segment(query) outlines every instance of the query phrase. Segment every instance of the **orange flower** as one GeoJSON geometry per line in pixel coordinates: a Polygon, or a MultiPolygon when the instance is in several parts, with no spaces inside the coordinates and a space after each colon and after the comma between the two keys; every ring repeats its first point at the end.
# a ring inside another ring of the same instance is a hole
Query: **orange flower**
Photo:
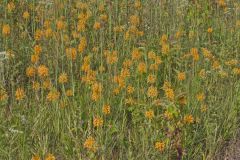
{"type": "Polygon", "coordinates": [[[128,87],[127,85],[127,92],[128,94],[132,94],[134,92],[135,88],[133,86],[129,85],[128,87]]]}
{"type": "Polygon", "coordinates": [[[178,100],[179,104],[182,105],[186,105],[187,103],[187,98],[184,96],[180,96],[178,100]]]}
{"type": "Polygon", "coordinates": [[[167,120],[171,120],[173,118],[173,114],[171,112],[167,111],[164,112],[164,116],[167,120]]]}
{"type": "Polygon", "coordinates": [[[165,95],[169,100],[173,101],[175,96],[174,93],[173,89],[171,88],[167,88],[163,91],[165,91],[165,95]]]}
{"type": "Polygon", "coordinates": [[[102,110],[105,115],[106,115],[110,114],[111,110],[111,109],[110,105],[104,105],[102,110]]]}
{"type": "Polygon", "coordinates": [[[38,91],[40,88],[40,84],[41,83],[37,82],[34,81],[32,85],[32,89],[36,91],[38,91]]]}
{"type": "Polygon", "coordinates": [[[184,116],[184,121],[183,119],[184,123],[190,124],[194,122],[194,119],[192,115],[188,115],[184,116]]]}
{"type": "Polygon", "coordinates": [[[53,34],[53,32],[52,27],[51,29],[50,27],[46,29],[45,32],[45,36],[46,38],[50,38],[53,34]]]}
{"type": "Polygon", "coordinates": [[[82,37],[78,46],[78,51],[81,53],[83,53],[87,45],[87,41],[86,37],[82,37]]]}
{"type": "Polygon", "coordinates": [[[21,100],[26,96],[23,88],[17,88],[16,92],[15,93],[16,100],[21,100]]]}
{"type": "Polygon", "coordinates": [[[33,54],[31,57],[31,62],[33,63],[37,63],[39,60],[39,56],[37,54],[33,54]]]}
{"type": "Polygon", "coordinates": [[[103,119],[100,117],[94,117],[93,122],[94,127],[99,127],[103,125],[103,119]]]}
{"type": "Polygon", "coordinates": [[[156,82],[156,76],[152,74],[151,74],[149,75],[148,75],[147,79],[147,83],[148,83],[152,84],[156,82]]]}
{"type": "Polygon", "coordinates": [[[148,58],[152,60],[154,60],[156,56],[156,55],[153,51],[149,51],[151,52],[148,52],[148,58]]]}
{"type": "Polygon", "coordinates": [[[56,23],[57,29],[60,30],[64,29],[65,27],[65,25],[63,21],[62,20],[58,20],[56,23]]]}
{"type": "Polygon", "coordinates": [[[158,93],[157,88],[153,86],[150,86],[148,89],[147,93],[148,97],[152,97],[151,98],[157,97],[158,93]]]}
{"type": "Polygon", "coordinates": [[[160,42],[160,44],[163,44],[167,42],[168,40],[168,36],[165,34],[164,33],[161,37],[160,42]]]}
{"type": "Polygon", "coordinates": [[[28,67],[27,67],[26,71],[26,75],[29,77],[33,77],[35,75],[36,71],[36,69],[34,67],[30,66],[28,67]]]}
{"type": "Polygon", "coordinates": [[[141,7],[141,1],[140,0],[136,0],[134,4],[134,6],[136,9],[140,9],[141,7]]]}
{"type": "Polygon", "coordinates": [[[91,137],[88,137],[84,143],[84,148],[85,148],[91,151],[96,151],[96,143],[93,137],[89,136],[91,137]]]}
{"type": "Polygon", "coordinates": [[[73,96],[73,91],[70,89],[66,91],[66,96],[69,97],[73,96]]]}
{"type": "Polygon", "coordinates": [[[10,2],[7,4],[7,8],[9,12],[11,12],[15,9],[15,5],[14,2],[10,2]]]}
{"type": "Polygon", "coordinates": [[[178,80],[181,81],[185,80],[186,78],[185,72],[181,72],[179,73],[178,74],[178,80]]]}
{"type": "Polygon", "coordinates": [[[108,18],[109,17],[105,14],[101,14],[100,17],[101,20],[107,22],[108,18]]]}
{"type": "Polygon", "coordinates": [[[28,11],[25,11],[23,14],[23,18],[25,19],[29,19],[30,15],[28,11]]]}
{"type": "Polygon", "coordinates": [[[77,52],[78,51],[74,48],[67,48],[66,50],[66,54],[67,58],[72,60],[76,60],[77,52]]]}
{"type": "Polygon", "coordinates": [[[155,143],[155,149],[156,149],[161,152],[164,151],[165,147],[165,143],[160,141],[159,141],[155,143]]]}
{"type": "Polygon", "coordinates": [[[4,26],[3,24],[2,33],[2,34],[6,36],[10,34],[11,31],[10,26],[9,24],[5,24],[4,26]]]}
{"type": "Polygon", "coordinates": [[[39,77],[43,78],[48,76],[49,72],[48,68],[44,65],[40,65],[38,68],[38,73],[39,77]]]}
{"type": "Polygon", "coordinates": [[[139,25],[140,21],[138,16],[137,15],[133,15],[129,17],[131,18],[129,20],[132,25],[135,26],[139,25]]]}
{"type": "Polygon", "coordinates": [[[45,89],[49,89],[53,86],[52,85],[50,80],[45,80],[43,83],[43,88],[45,89]]]}
{"type": "Polygon", "coordinates": [[[42,31],[38,29],[37,29],[34,35],[35,40],[37,40],[37,41],[41,39],[42,35],[42,31]]]}
{"type": "Polygon", "coordinates": [[[49,153],[45,159],[46,160],[56,160],[55,156],[54,155],[49,153]]]}
{"type": "Polygon", "coordinates": [[[139,60],[141,57],[141,53],[138,48],[134,48],[132,52],[132,59],[135,60],[139,60]]]}
{"type": "Polygon", "coordinates": [[[54,89],[50,91],[47,96],[47,100],[50,101],[54,101],[58,100],[59,96],[60,98],[60,93],[56,90],[54,89]]]}
{"type": "Polygon", "coordinates": [[[154,114],[153,110],[150,110],[145,112],[145,117],[151,120],[154,116],[154,114]]]}
{"type": "Polygon", "coordinates": [[[3,101],[7,99],[8,97],[8,95],[5,89],[1,89],[0,87],[0,101],[3,101]]]}
{"type": "Polygon", "coordinates": [[[219,0],[217,1],[219,5],[219,6],[224,7],[226,7],[226,3],[225,0],[219,0]]]}
{"type": "Polygon", "coordinates": [[[162,45],[162,53],[166,55],[169,53],[170,49],[169,45],[164,43],[162,45]]]}
{"type": "Polygon", "coordinates": [[[145,63],[144,62],[140,62],[138,66],[138,69],[139,73],[146,73],[147,71],[147,67],[145,63]]]}
{"type": "Polygon", "coordinates": [[[240,68],[236,68],[236,67],[232,69],[233,74],[236,75],[240,75],[240,68]]]}
{"type": "Polygon", "coordinates": [[[198,93],[197,96],[196,96],[198,101],[202,101],[206,98],[205,97],[204,93],[198,93]]]}
{"type": "Polygon", "coordinates": [[[199,55],[198,50],[197,48],[192,48],[191,51],[190,50],[192,57],[193,55],[193,60],[196,61],[200,60],[199,59],[199,55]]]}
{"type": "Polygon", "coordinates": [[[99,30],[101,27],[101,23],[99,22],[95,22],[93,27],[95,30],[99,30]]]}
{"type": "Polygon", "coordinates": [[[39,156],[40,155],[36,155],[32,156],[32,159],[30,160],[41,160],[39,156]]]}
{"type": "Polygon", "coordinates": [[[38,55],[42,52],[42,49],[40,45],[35,45],[34,48],[34,52],[37,56],[38,55]]]}
{"type": "Polygon", "coordinates": [[[68,77],[66,73],[62,73],[59,77],[58,80],[60,84],[63,84],[68,82],[68,77]]]}
{"type": "Polygon", "coordinates": [[[213,30],[210,26],[207,30],[208,33],[212,33],[213,31],[213,30]]]}

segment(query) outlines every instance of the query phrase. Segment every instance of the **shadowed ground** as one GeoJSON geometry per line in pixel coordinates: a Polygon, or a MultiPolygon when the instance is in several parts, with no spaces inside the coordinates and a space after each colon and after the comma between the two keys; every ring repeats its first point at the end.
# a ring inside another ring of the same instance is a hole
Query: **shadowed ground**
{"type": "Polygon", "coordinates": [[[227,149],[224,155],[223,159],[226,160],[239,160],[240,158],[240,141],[239,139],[234,141],[233,141],[227,149]]]}
{"type": "Polygon", "coordinates": [[[220,155],[215,159],[218,160],[240,160],[240,136],[238,133],[238,136],[232,140],[227,143],[226,145],[227,146],[223,148],[223,150],[222,154],[218,154],[220,155]]]}

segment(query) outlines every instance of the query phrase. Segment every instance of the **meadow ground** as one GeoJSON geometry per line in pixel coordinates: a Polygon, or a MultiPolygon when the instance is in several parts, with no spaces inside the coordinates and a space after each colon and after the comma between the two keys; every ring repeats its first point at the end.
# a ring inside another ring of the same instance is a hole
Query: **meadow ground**
{"type": "Polygon", "coordinates": [[[223,159],[230,154],[232,158],[239,148],[234,149],[234,140],[239,129],[240,89],[240,0],[85,0],[0,0],[0,133],[0,160],[99,160],[176,160],[199,160],[223,159]]]}
{"type": "Polygon", "coordinates": [[[240,138],[239,137],[235,138],[228,142],[227,148],[226,146],[222,151],[217,157],[218,159],[229,160],[236,160],[240,159],[240,138]]]}

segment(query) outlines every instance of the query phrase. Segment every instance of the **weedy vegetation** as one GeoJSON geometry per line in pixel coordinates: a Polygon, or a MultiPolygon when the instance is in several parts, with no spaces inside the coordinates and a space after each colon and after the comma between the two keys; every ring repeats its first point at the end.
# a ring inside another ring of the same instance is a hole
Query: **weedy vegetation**
{"type": "Polygon", "coordinates": [[[92,159],[101,160],[138,160],[203,159],[211,160],[216,157],[227,142],[235,136],[239,127],[240,85],[240,0],[85,0],[0,0],[0,97],[0,159],[5,160],[88,160],[92,159]]]}

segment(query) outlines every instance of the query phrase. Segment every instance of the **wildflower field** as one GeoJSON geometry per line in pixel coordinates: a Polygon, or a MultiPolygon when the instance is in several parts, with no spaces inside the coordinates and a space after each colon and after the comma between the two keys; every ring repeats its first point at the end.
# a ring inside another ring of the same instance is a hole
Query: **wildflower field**
{"type": "Polygon", "coordinates": [[[204,160],[221,159],[221,154],[228,142],[236,137],[239,129],[240,97],[240,0],[85,0],[0,0],[0,160],[186,160],[204,160]]]}

